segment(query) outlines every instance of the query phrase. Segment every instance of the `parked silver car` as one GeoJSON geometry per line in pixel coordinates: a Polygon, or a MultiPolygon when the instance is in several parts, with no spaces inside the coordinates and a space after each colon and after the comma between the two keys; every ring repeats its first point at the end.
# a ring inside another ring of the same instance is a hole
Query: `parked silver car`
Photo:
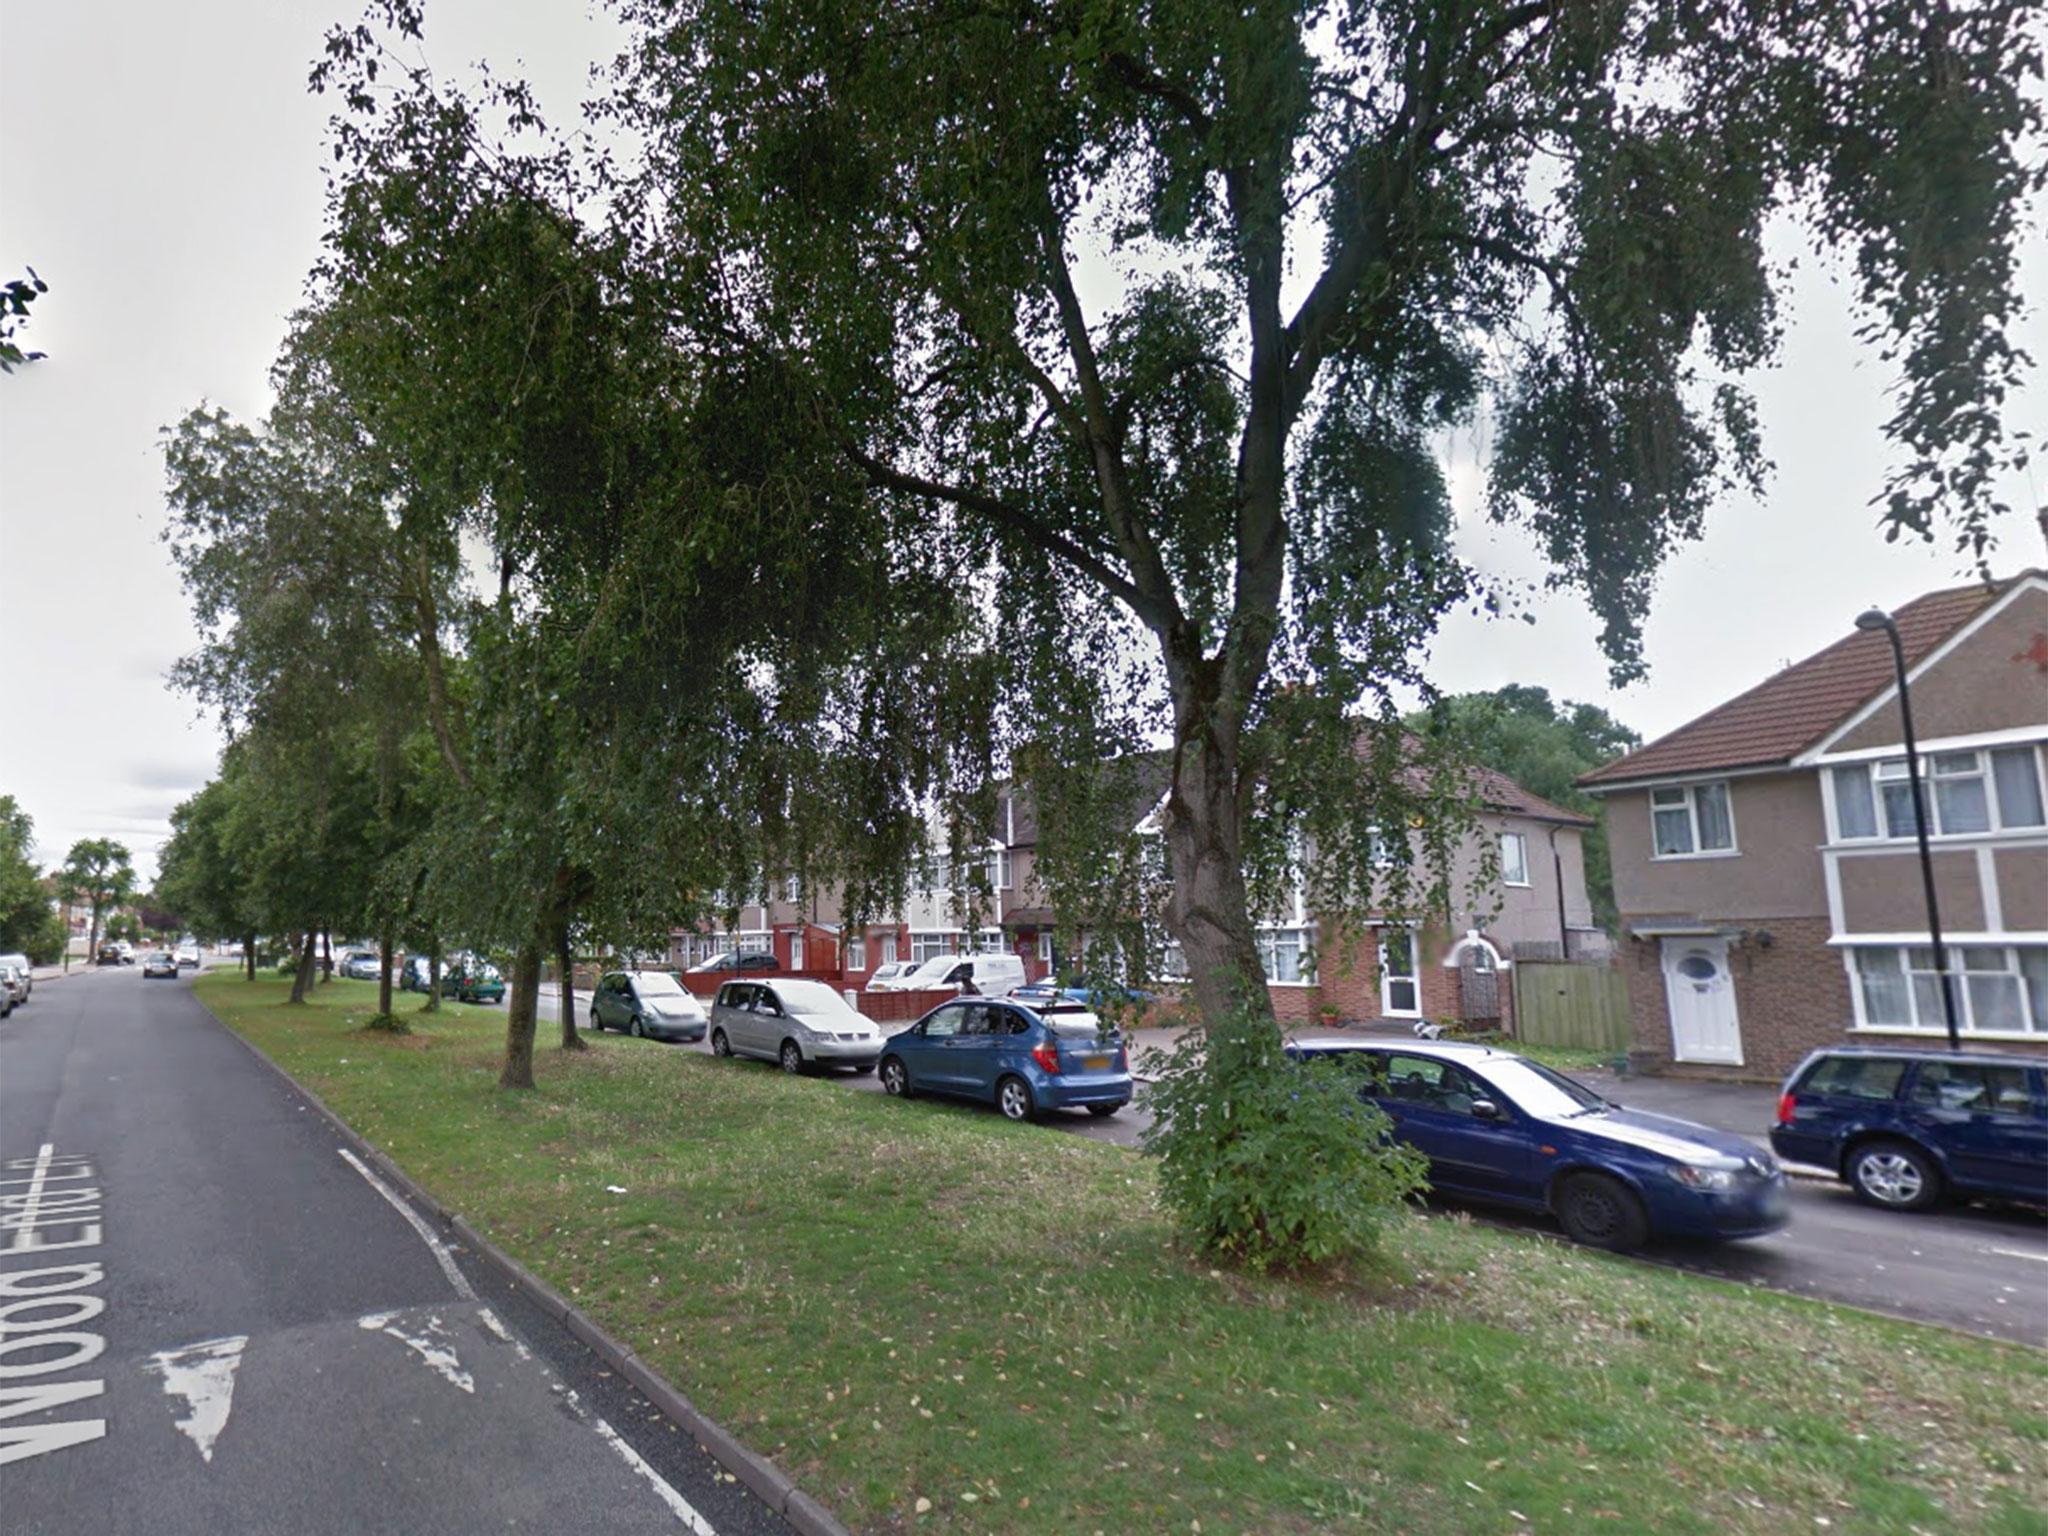
{"type": "Polygon", "coordinates": [[[23,992],[19,1001],[26,1001],[33,990],[33,979],[31,963],[24,952],[0,954],[0,966],[10,966],[19,971],[23,986],[23,992]]]}
{"type": "Polygon", "coordinates": [[[633,1035],[695,1042],[704,1039],[707,1018],[700,1002],[669,973],[656,971],[622,971],[604,975],[597,985],[590,1008],[590,1021],[598,1030],[619,1029],[633,1035]]]}
{"type": "Polygon", "coordinates": [[[711,1048],[717,1056],[749,1056],[779,1062],[785,1071],[796,1073],[818,1065],[851,1066],[857,1073],[872,1071],[885,1039],[880,1027],[845,1001],[841,994],[823,982],[793,978],[778,978],[763,982],[735,981],[721,985],[711,1012],[711,1048]]]}
{"type": "Polygon", "coordinates": [[[4,1002],[4,1008],[0,1008],[0,1016],[4,1016],[15,1008],[27,1002],[32,988],[31,970],[25,963],[17,964],[13,956],[0,957],[0,1002],[4,1002]]]}

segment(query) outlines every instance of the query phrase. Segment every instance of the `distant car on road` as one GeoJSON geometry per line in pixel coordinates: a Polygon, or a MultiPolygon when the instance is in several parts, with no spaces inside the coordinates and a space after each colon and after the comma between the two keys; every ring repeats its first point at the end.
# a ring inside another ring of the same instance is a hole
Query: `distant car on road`
{"type": "Polygon", "coordinates": [[[199,968],[202,962],[201,950],[195,942],[179,946],[175,955],[177,965],[181,968],[199,968]]]}
{"type": "Polygon", "coordinates": [[[2033,1059],[1989,1051],[1842,1046],[1817,1049],[1796,1067],[1784,1085],[1770,1141],[1784,1159],[1831,1169],[1867,1203],[1903,1212],[1930,1209],[1946,1197],[1982,1197],[2048,1206],[2048,1073],[2033,1059]]]}
{"type": "Polygon", "coordinates": [[[772,952],[764,951],[728,951],[712,956],[687,968],[690,973],[746,972],[753,971],[774,971],[782,968],[772,952]]]}
{"type": "Polygon", "coordinates": [[[759,982],[733,981],[722,984],[711,1011],[711,1048],[719,1056],[749,1056],[778,1062],[786,1072],[797,1073],[817,1066],[846,1066],[863,1073],[873,1069],[883,1043],[882,1029],[847,1003],[840,993],[825,983],[809,979],[781,978],[759,982]]]}
{"type": "Polygon", "coordinates": [[[33,969],[27,955],[21,952],[0,954],[0,966],[13,966],[20,972],[24,983],[23,1002],[33,991],[33,969]]]}
{"type": "Polygon", "coordinates": [[[895,989],[900,980],[916,969],[916,963],[909,961],[890,961],[877,966],[867,979],[863,989],[869,991],[885,991],[895,989]]]}
{"type": "Polygon", "coordinates": [[[125,963],[120,947],[113,944],[103,944],[96,954],[95,964],[101,966],[117,966],[125,963]]]}
{"type": "Polygon", "coordinates": [[[345,978],[374,981],[379,979],[381,974],[381,957],[377,952],[357,949],[350,951],[343,956],[338,968],[345,978]]]}
{"type": "Polygon", "coordinates": [[[703,1006],[670,973],[655,971],[619,971],[601,976],[594,993],[590,1011],[591,1024],[598,1030],[617,1029],[638,1037],[694,1042],[704,1039],[707,1019],[703,1006]]]}
{"type": "Polygon", "coordinates": [[[16,964],[12,957],[0,956],[0,994],[4,994],[7,1012],[27,1002],[31,991],[31,976],[29,968],[24,964],[16,964]]]}
{"type": "Polygon", "coordinates": [[[879,1063],[884,1091],[897,1098],[928,1091],[994,1103],[1007,1119],[1021,1122],[1049,1109],[1083,1107],[1098,1118],[1111,1115],[1130,1101],[1134,1089],[1124,1045],[1092,1012],[1070,1005],[1049,1005],[1040,1011],[1003,1000],[965,999],[944,1004],[886,1042],[879,1063]]]}
{"type": "Polygon", "coordinates": [[[118,941],[115,946],[123,964],[131,964],[136,963],[136,952],[133,944],[127,941],[118,941]]]}
{"type": "Polygon", "coordinates": [[[1060,984],[1049,977],[1019,988],[1009,994],[1010,999],[1035,1006],[1058,1002],[1077,1003],[1095,1010],[1120,1007],[1143,1008],[1156,1000],[1156,994],[1114,983],[1094,984],[1060,984]]]}
{"type": "Polygon", "coordinates": [[[168,951],[158,951],[147,955],[142,963],[142,975],[146,978],[166,977],[170,979],[176,979],[178,975],[178,968],[175,956],[168,951]]]}
{"type": "Polygon", "coordinates": [[[1296,1060],[1341,1059],[1360,1075],[1360,1096],[1382,1108],[1393,1122],[1393,1135],[1429,1158],[1431,1186],[1445,1194],[1554,1214],[1571,1238],[1589,1245],[1626,1252],[1657,1236],[1724,1239],[1765,1235],[1789,1220],[1785,1175],[1770,1154],[1740,1136],[1672,1117],[1624,1108],[1565,1075],[1515,1054],[1470,1043],[1307,1040],[1287,1048],[1296,1060]]]}
{"type": "Polygon", "coordinates": [[[504,999],[506,989],[502,975],[495,965],[473,956],[454,956],[444,966],[441,979],[442,994],[464,1002],[498,1003],[504,999]]]}

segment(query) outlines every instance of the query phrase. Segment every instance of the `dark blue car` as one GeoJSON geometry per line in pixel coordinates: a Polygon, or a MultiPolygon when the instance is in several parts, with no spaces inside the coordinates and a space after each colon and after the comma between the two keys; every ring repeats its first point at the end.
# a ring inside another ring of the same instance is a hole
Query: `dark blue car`
{"type": "Polygon", "coordinates": [[[995,1103],[1010,1120],[1026,1120],[1043,1110],[1080,1107],[1099,1117],[1112,1114],[1129,1102],[1134,1091],[1125,1048],[1115,1032],[1104,1032],[1097,1017],[1083,1008],[1050,1004],[1037,1009],[994,1000],[965,1000],[939,1005],[910,1028],[886,1041],[878,1066],[885,1092],[900,1098],[927,1091],[995,1103]]]}
{"type": "Polygon", "coordinates": [[[1869,1203],[1896,1210],[1924,1210],[1948,1195],[2048,1204],[2048,1074],[2031,1059],[1991,1052],[1839,1047],[1812,1052],[1786,1080],[1770,1139],[1785,1160],[1832,1169],[1869,1203]]]}
{"type": "Polygon", "coordinates": [[[1338,1057],[1362,1075],[1361,1095],[1390,1115],[1395,1136],[1429,1158],[1431,1186],[1441,1193],[1555,1215],[1572,1239],[1591,1245],[1625,1252],[1655,1237],[1738,1238],[1769,1234],[1788,1221],[1785,1177],[1770,1154],[1740,1136],[1671,1117],[1623,1108],[1567,1076],[1511,1053],[1469,1043],[1309,1041],[1288,1048],[1297,1059],[1338,1057]]]}

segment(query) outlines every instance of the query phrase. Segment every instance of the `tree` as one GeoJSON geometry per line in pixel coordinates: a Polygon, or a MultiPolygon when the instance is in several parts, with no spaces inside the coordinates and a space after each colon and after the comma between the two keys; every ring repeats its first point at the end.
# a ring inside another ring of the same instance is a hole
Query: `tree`
{"type": "Polygon", "coordinates": [[[863,499],[877,548],[910,527],[942,545],[983,592],[1011,651],[1058,653],[1096,699],[1139,698],[1136,728],[1170,738],[1168,926],[1185,950],[1205,1014],[1262,998],[1247,870],[1302,849],[1325,910],[1376,902],[1368,847],[1403,783],[1392,732],[1360,760],[1359,712],[1385,717],[1441,612],[1482,593],[1453,554],[1435,434],[1482,418],[1492,422],[1490,515],[1533,533],[1559,583],[1587,594],[1618,676],[1640,672],[1640,623],[1660,558],[1699,529],[1723,486],[1760,486],[1767,466],[1747,377],[1775,356],[1783,267],[1765,252],[1765,224],[1793,215],[1821,249],[1850,251],[1868,333],[1903,380],[1888,430],[1903,459],[1881,493],[1887,535],[1951,533],[1980,560],[2003,510],[1998,483],[2022,453],[1996,409],[2026,365],[2011,339],[2018,240],[2045,171],[2021,149],[2040,127],[2039,42],[2023,0],[1728,8],[1409,0],[1320,8],[1101,4],[933,10],[889,0],[628,0],[633,35],[608,109],[648,150],[618,202],[656,313],[716,362],[736,439],[769,444],[822,478],[813,494],[863,499]],[[1078,657],[1056,631],[1112,642],[1078,657]]]}
{"type": "Polygon", "coordinates": [[[53,909],[49,888],[28,854],[34,843],[33,821],[12,795],[0,795],[0,952],[28,954],[34,964],[54,963],[62,954],[67,933],[63,920],[53,909]]]}
{"type": "Polygon", "coordinates": [[[112,839],[82,839],[74,843],[57,875],[61,895],[67,900],[89,904],[88,956],[97,954],[104,917],[130,899],[137,883],[128,848],[112,839]]]}
{"type": "Polygon", "coordinates": [[[254,978],[259,918],[249,872],[238,862],[238,850],[230,835],[233,795],[232,780],[223,773],[174,809],[171,816],[172,834],[159,852],[158,896],[181,914],[186,927],[197,936],[215,941],[231,937],[242,942],[246,972],[254,978]]]}
{"type": "Polygon", "coordinates": [[[29,317],[30,307],[37,298],[48,291],[48,285],[29,267],[25,277],[12,279],[0,286],[0,373],[10,373],[27,364],[41,359],[46,355],[37,351],[25,351],[16,338],[29,317]]]}
{"type": "Polygon", "coordinates": [[[1584,841],[1586,879],[1595,922],[1612,932],[1617,918],[1603,802],[1577,789],[1580,775],[1642,744],[1639,735],[1593,704],[1554,701],[1543,687],[1510,684],[1495,691],[1447,696],[1409,718],[1412,729],[1449,734],[1473,760],[1504,774],[1527,789],[1553,803],[1595,819],[1584,841]]]}

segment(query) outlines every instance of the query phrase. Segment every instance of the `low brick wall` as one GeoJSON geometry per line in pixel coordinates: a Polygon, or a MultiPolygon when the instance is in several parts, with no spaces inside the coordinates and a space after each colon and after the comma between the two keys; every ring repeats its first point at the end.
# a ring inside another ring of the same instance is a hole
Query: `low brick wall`
{"type": "Polygon", "coordinates": [[[915,1021],[933,1008],[958,996],[956,988],[907,991],[863,991],[856,994],[856,1005],[864,1016],[885,1023],[906,1023],[915,1021]]]}

